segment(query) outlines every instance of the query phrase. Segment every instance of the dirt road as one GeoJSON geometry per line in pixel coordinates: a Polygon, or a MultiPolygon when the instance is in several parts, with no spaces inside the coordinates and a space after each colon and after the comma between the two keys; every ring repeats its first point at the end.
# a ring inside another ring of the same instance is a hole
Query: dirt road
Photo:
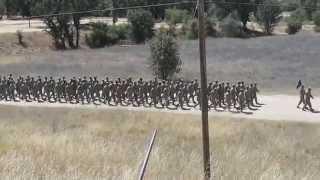
{"type": "MultiPolygon", "coordinates": [[[[269,120],[286,121],[308,122],[311,123],[320,123],[320,113],[316,112],[313,113],[296,108],[298,98],[297,96],[279,95],[273,95],[271,96],[261,96],[259,100],[264,105],[256,110],[247,111],[247,109],[244,113],[230,112],[219,112],[223,109],[216,111],[213,110],[209,112],[210,116],[226,117],[240,118],[269,120]]],[[[33,102],[29,103],[23,102],[0,102],[0,106],[26,106],[31,107],[62,108],[60,107],[69,108],[89,108],[97,110],[118,110],[141,111],[154,111],[168,113],[189,113],[193,114],[197,113],[200,115],[199,109],[194,109],[185,111],[179,110],[170,110],[150,108],[124,107],[115,107],[103,105],[87,105],[75,104],[43,103],[37,103],[33,102]]],[[[315,98],[312,102],[315,107],[313,107],[317,110],[317,106],[320,107],[320,98],[315,98]]]]}
{"type": "MultiPolygon", "coordinates": [[[[29,21],[27,20],[1,20],[0,23],[0,34],[3,33],[16,33],[19,29],[19,31],[28,32],[37,32],[42,31],[44,30],[46,26],[41,19],[33,19],[31,20],[30,21],[30,28],[29,25],[29,21]]],[[[95,17],[93,18],[86,18],[81,20],[81,24],[87,24],[95,22],[102,22],[110,24],[112,24],[112,18],[106,17],[95,17]]],[[[127,19],[125,18],[119,18],[118,21],[118,23],[127,23],[127,19]]]]}

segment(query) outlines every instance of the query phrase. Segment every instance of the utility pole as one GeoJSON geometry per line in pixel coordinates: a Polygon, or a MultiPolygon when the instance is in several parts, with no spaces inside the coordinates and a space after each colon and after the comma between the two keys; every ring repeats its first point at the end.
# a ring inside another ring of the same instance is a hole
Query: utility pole
{"type": "Polygon", "coordinates": [[[208,95],[207,86],[207,82],[206,61],[206,38],[204,14],[204,0],[198,0],[198,16],[199,24],[198,22],[199,28],[199,41],[200,61],[201,83],[201,100],[202,122],[202,127],[203,147],[203,151],[204,173],[204,180],[209,180],[211,175],[210,168],[210,154],[209,135],[208,114],[208,98],[207,93],[208,95]]]}

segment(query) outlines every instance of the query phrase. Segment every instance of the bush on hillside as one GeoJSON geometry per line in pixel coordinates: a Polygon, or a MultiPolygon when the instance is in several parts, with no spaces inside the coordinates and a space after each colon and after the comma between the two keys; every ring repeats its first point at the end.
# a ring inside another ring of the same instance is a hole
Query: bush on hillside
{"type": "Polygon", "coordinates": [[[215,18],[219,20],[220,21],[227,17],[230,13],[231,12],[227,10],[218,6],[215,4],[210,4],[208,10],[207,14],[208,18],[215,18]]]}
{"type": "Polygon", "coordinates": [[[205,24],[206,22],[206,32],[207,36],[213,37],[217,37],[218,35],[218,31],[216,30],[217,22],[218,20],[214,17],[209,17],[211,18],[207,18],[205,24]]]}
{"type": "Polygon", "coordinates": [[[300,9],[299,9],[295,11],[291,14],[291,16],[286,19],[287,25],[287,27],[286,32],[290,35],[298,33],[302,28],[303,22],[305,19],[306,18],[304,10],[300,9]]]}
{"type": "Polygon", "coordinates": [[[114,28],[119,38],[119,40],[124,40],[128,39],[129,33],[129,25],[127,24],[120,24],[118,25],[113,25],[112,28],[114,28]]]}
{"type": "Polygon", "coordinates": [[[279,23],[282,17],[281,14],[282,14],[282,10],[280,6],[280,2],[277,0],[264,0],[262,6],[258,6],[257,11],[255,14],[255,16],[257,20],[258,23],[263,26],[264,32],[269,35],[271,35],[273,31],[275,26],[279,23]]]}
{"type": "Polygon", "coordinates": [[[320,32],[320,11],[316,11],[313,15],[313,20],[315,25],[315,29],[313,29],[317,32],[320,32]]]}
{"type": "MultiPolygon", "coordinates": [[[[186,35],[188,39],[197,39],[198,37],[198,21],[197,19],[193,19],[187,23],[187,26],[182,30],[186,31],[186,35]]],[[[207,18],[205,21],[205,25],[206,35],[212,37],[217,37],[216,23],[216,19],[212,18],[207,18]]]]}
{"type": "Polygon", "coordinates": [[[233,17],[235,16],[231,14],[222,20],[222,21],[220,25],[221,30],[223,35],[227,37],[245,37],[245,34],[243,30],[243,26],[240,20],[235,17],[233,17]]]}
{"type": "Polygon", "coordinates": [[[291,17],[287,19],[287,27],[286,32],[290,35],[292,35],[298,33],[302,28],[302,21],[300,19],[296,19],[296,18],[291,17]]]}
{"type": "Polygon", "coordinates": [[[152,16],[151,12],[144,10],[131,10],[133,11],[129,11],[128,20],[130,24],[130,33],[132,38],[136,43],[140,43],[144,42],[148,39],[152,38],[153,34],[154,22],[153,16],[152,16]]]}
{"type": "Polygon", "coordinates": [[[195,19],[190,20],[187,24],[186,31],[186,35],[188,39],[197,39],[198,37],[198,21],[195,19]]]}
{"type": "Polygon", "coordinates": [[[103,23],[96,23],[92,24],[92,32],[88,35],[86,35],[86,43],[87,43],[89,47],[94,48],[101,48],[101,47],[113,45],[117,43],[121,40],[127,39],[128,30],[128,26],[126,25],[113,25],[111,26],[107,24],[103,23]]]}
{"type": "Polygon", "coordinates": [[[179,23],[186,23],[190,18],[191,20],[191,17],[188,11],[187,10],[183,10],[172,8],[174,9],[166,9],[165,14],[165,18],[166,22],[172,25],[175,25],[179,23]]]}
{"type": "Polygon", "coordinates": [[[151,41],[150,46],[151,53],[150,60],[150,66],[152,69],[155,75],[161,79],[166,80],[172,77],[175,73],[179,73],[181,70],[181,66],[182,62],[180,57],[178,45],[174,37],[171,33],[169,33],[163,29],[161,29],[151,41]]]}

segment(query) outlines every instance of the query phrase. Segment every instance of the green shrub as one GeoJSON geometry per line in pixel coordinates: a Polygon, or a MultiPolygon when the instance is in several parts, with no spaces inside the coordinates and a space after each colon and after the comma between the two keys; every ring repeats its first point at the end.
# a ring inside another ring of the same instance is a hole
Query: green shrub
{"type": "Polygon", "coordinates": [[[286,19],[287,25],[287,27],[286,32],[291,35],[294,34],[298,33],[302,28],[303,22],[306,18],[305,11],[302,9],[298,9],[292,13],[291,16],[286,19]]]}
{"type": "Polygon", "coordinates": [[[180,23],[186,23],[190,18],[191,20],[191,17],[187,10],[183,10],[172,8],[174,9],[166,9],[165,14],[165,19],[167,23],[174,25],[180,23]]]}
{"type": "Polygon", "coordinates": [[[287,19],[287,27],[286,32],[290,35],[298,33],[302,28],[302,23],[301,19],[298,18],[298,19],[294,17],[291,17],[287,19]]]}
{"type": "Polygon", "coordinates": [[[277,0],[264,0],[262,6],[258,6],[257,11],[255,14],[257,21],[260,25],[262,25],[266,34],[271,35],[273,31],[275,26],[279,23],[282,17],[281,15],[282,11],[281,7],[280,6],[280,2],[277,0]]]}
{"type": "Polygon", "coordinates": [[[229,11],[226,9],[220,7],[215,4],[210,4],[209,8],[208,9],[207,16],[210,18],[215,18],[219,20],[220,21],[222,20],[229,15],[230,11],[229,11]]]}
{"type": "Polygon", "coordinates": [[[232,13],[222,20],[222,21],[220,25],[221,30],[223,35],[229,37],[244,37],[245,35],[245,33],[243,31],[243,27],[241,21],[233,16],[232,13]]]}
{"type": "Polygon", "coordinates": [[[118,34],[119,40],[124,40],[128,39],[129,31],[129,25],[125,24],[122,24],[118,25],[113,25],[112,28],[115,28],[116,33],[118,34]]]}
{"type": "Polygon", "coordinates": [[[119,40],[122,40],[127,38],[128,30],[128,26],[126,25],[114,25],[110,26],[104,23],[95,23],[93,24],[92,25],[92,32],[88,35],[86,35],[85,39],[89,47],[94,48],[101,48],[101,47],[113,45],[119,42],[119,40]]]}
{"type": "Polygon", "coordinates": [[[317,27],[320,27],[320,11],[316,11],[313,15],[313,19],[314,23],[317,27]]]}
{"type": "Polygon", "coordinates": [[[304,8],[300,8],[296,10],[291,13],[291,17],[295,17],[293,18],[298,19],[302,22],[306,21],[307,19],[308,21],[307,14],[307,13],[305,9],[304,8]]]}
{"type": "MultiPolygon", "coordinates": [[[[186,33],[187,38],[190,39],[197,39],[198,37],[198,20],[196,19],[194,19],[188,22],[186,28],[185,26],[182,28],[186,33]]],[[[216,25],[216,20],[212,18],[208,18],[207,20],[206,18],[205,25],[206,35],[212,37],[216,37],[217,35],[217,30],[215,29],[216,25]]]]}
{"type": "Polygon", "coordinates": [[[218,33],[216,29],[217,23],[217,19],[214,17],[210,17],[212,18],[207,18],[205,24],[206,22],[206,30],[207,36],[213,37],[217,37],[218,35],[218,33]]]}
{"type": "Polygon", "coordinates": [[[319,33],[320,31],[320,26],[315,26],[314,29],[314,31],[319,33]]]}
{"type": "Polygon", "coordinates": [[[140,43],[144,42],[148,39],[152,38],[153,34],[154,20],[152,15],[151,12],[144,10],[131,10],[133,11],[129,11],[128,20],[130,24],[130,33],[132,38],[136,43],[140,43]]]}
{"type": "Polygon", "coordinates": [[[156,35],[151,41],[150,45],[151,55],[149,59],[150,59],[150,66],[152,69],[155,75],[161,79],[166,80],[172,77],[175,73],[179,73],[181,70],[181,64],[182,64],[179,52],[179,48],[177,43],[173,35],[164,30],[160,30],[156,35]]]}
{"type": "Polygon", "coordinates": [[[186,35],[188,39],[197,39],[198,37],[198,21],[195,19],[191,20],[190,20],[187,25],[186,35]]]}
{"type": "Polygon", "coordinates": [[[291,12],[297,10],[300,5],[300,1],[291,1],[291,0],[288,2],[284,2],[284,6],[280,7],[282,8],[282,11],[291,12]]]}

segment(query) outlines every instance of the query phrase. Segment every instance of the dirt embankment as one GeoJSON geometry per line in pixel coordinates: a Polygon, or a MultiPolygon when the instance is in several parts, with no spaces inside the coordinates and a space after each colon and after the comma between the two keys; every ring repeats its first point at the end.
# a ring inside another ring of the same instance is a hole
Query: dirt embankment
{"type": "Polygon", "coordinates": [[[17,33],[6,33],[0,34],[0,51],[1,57],[6,56],[26,55],[39,52],[43,52],[52,48],[51,47],[52,42],[50,37],[47,33],[43,32],[22,32],[22,37],[23,44],[20,44],[18,38],[17,33]]]}

